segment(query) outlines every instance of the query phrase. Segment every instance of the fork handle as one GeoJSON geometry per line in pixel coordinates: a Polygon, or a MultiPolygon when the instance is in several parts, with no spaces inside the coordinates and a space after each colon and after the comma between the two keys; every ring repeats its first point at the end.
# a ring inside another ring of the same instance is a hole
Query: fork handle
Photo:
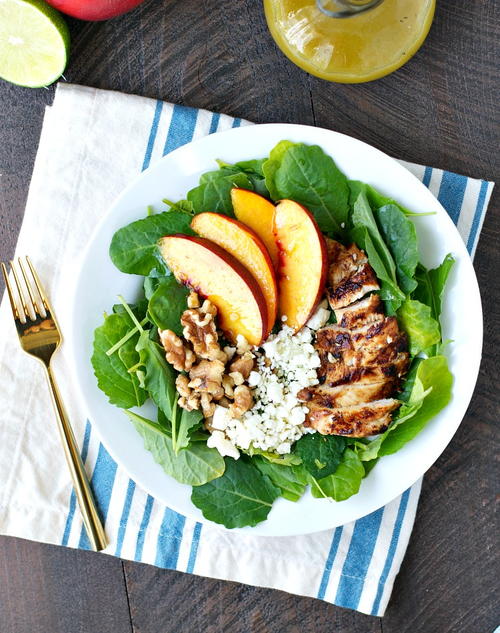
{"type": "Polygon", "coordinates": [[[87,534],[92,547],[96,551],[104,550],[107,545],[107,541],[103,526],[98,513],[96,504],[74,435],[65,410],[60,393],[50,365],[46,369],[52,400],[56,413],[56,417],[65,455],[72,479],[74,489],[80,508],[87,534]]]}

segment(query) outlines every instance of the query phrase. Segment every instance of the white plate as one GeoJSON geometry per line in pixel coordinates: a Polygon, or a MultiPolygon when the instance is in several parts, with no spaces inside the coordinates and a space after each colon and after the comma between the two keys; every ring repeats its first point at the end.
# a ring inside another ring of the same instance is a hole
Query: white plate
{"type": "Polygon", "coordinates": [[[274,505],[267,520],[254,528],[242,528],[250,533],[273,536],[311,533],[341,525],[359,518],[383,506],[413,484],[435,462],[451,439],[465,414],[474,389],[480,364],[482,343],[482,313],[477,280],[466,248],[450,218],[428,189],[395,160],[363,142],[335,132],[306,126],[283,124],[267,124],[233,129],[206,137],[175,150],[139,176],[118,198],[98,226],[83,256],[76,280],[71,319],[72,333],[68,338],[77,384],[92,423],[109,453],[144,490],[163,503],[189,517],[205,522],[200,512],[190,501],[191,488],[168,477],[143,446],[142,440],[122,412],[108,403],[106,396],[98,389],[90,361],[94,328],[101,324],[103,311],[109,310],[119,292],[129,301],[135,301],[142,286],[142,278],[122,273],[115,268],[107,254],[113,232],[131,221],[144,217],[147,205],[161,205],[161,199],[167,197],[172,200],[184,198],[187,191],[196,185],[201,172],[216,168],[215,159],[219,158],[229,162],[266,156],[274,145],[283,139],[319,145],[334,158],[338,166],[348,177],[369,183],[413,211],[434,211],[435,215],[414,219],[419,238],[421,260],[427,267],[436,267],[449,251],[457,258],[447,286],[442,317],[444,339],[454,340],[447,350],[451,370],[455,378],[452,402],[412,441],[396,454],[383,458],[364,481],[358,494],[340,503],[315,499],[308,493],[296,504],[280,498],[274,505]]]}

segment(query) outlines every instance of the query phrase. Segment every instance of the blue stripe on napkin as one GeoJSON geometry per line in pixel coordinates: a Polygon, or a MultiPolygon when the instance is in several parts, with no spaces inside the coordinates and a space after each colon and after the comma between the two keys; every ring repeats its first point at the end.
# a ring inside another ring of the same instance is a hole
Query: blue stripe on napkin
{"type": "Polygon", "coordinates": [[[367,572],[378,535],[384,509],[382,508],[356,521],[348,552],[343,567],[340,581],[334,603],[348,608],[357,609],[367,572]]]}
{"type": "MultiPolygon", "coordinates": [[[[400,543],[406,544],[412,525],[419,484],[415,485],[390,504],[347,526],[335,528],[325,548],[322,567],[318,574],[317,598],[329,600],[338,605],[378,615],[383,614],[394,577],[398,570],[394,569],[396,552],[400,543]]],[[[161,567],[191,572],[195,569],[198,553],[204,542],[202,525],[164,507],[137,487],[133,481],[124,477],[116,478],[117,467],[103,446],[99,445],[98,454],[91,481],[103,519],[105,519],[113,494],[123,501],[119,509],[120,520],[116,526],[105,525],[116,555],[124,554],[139,561],[146,559],[161,567]],[[135,543],[132,552],[126,553],[124,543],[135,543]],[[147,541],[149,554],[144,555],[147,541]]],[[[242,124],[240,119],[157,101],[154,108],[149,133],[145,139],[145,152],[141,168],[146,169],[150,164],[152,156],[164,155],[196,138],[242,124]],[[166,116],[171,118],[165,138],[160,138],[159,131],[168,120],[166,116]]],[[[427,166],[420,178],[423,183],[437,191],[439,199],[456,224],[462,223],[462,236],[469,252],[473,255],[493,184],[482,181],[477,196],[465,205],[466,191],[471,179],[427,166]]],[[[68,513],[61,544],[89,548],[88,540],[82,529],[77,543],[72,543],[72,529],[76,508],[76,496],[72,492],[68,502],[68,513]]],[[[82,459],[86,459],[92,435],[91,426],[87,422],[82,450],[82,459]]],[[[267,585],[275,585],[274,578],[269,578],[267,585]]],[[[260,584],[266,585],[265,577],[260,584]]]]}
{"type": "MultiPolygon", "coordinates": [[[[62,545],[66,546],[68,543],[70,533],[76,508],[76,496],[73,488],[70,497],[68,514],[62,540],[62,545]]],[[[81,453],[81,457],[84,464],[85,464],[87,457],[91,433],[91,426],[88,420],[85,427],[83,443],[81,453]]]]}

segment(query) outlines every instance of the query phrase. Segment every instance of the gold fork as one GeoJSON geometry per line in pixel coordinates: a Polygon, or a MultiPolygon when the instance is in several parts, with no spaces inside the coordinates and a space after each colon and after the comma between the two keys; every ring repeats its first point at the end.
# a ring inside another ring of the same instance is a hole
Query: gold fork
{"type": "Polygon", "coordinates": [[[89,540],[94,550],[99,551],[106,547],[107,541],[73,432],[68,419],[51,367],[52,356],[61,344],[62,337],[52,309],[36,272],[30,260],[27,256],[24,261],[19,257],[17,267],[13,262],[9,262],[15,284],[11,284],[6,266],[1,262],[1,266],[21,346],[24,351],[41,361],[46,371],[58,426],[67,462],[89,540]]]}

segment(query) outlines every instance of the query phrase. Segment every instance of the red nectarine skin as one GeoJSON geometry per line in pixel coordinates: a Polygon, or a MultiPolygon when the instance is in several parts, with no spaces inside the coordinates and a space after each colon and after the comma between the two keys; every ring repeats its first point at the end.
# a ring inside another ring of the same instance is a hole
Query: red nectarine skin
{"type": "Polygon", "coordinates": [[[327,271],[327,252],[325,240],[312,214],[300,204],[290,200],[283,200],[277,205],[274,220],[274,233],[279,251],[279,269],[278,276],[279,298],[279,312],[281,316],[287,316],[286,323],[296,331],[304,325],[313,313],[323,294],[327,271]]]}
{"type": "Polygon", "coordinates": [[[48,4],[66,14],[82,20],[97,21],[104,20],[115,17],[131,10],[143,2],[145,0],[47,0],[48,4]]]}
{"type": "Polygon", "coordinates": [[[238,334],[242,334],[251,345],[260,345],[266,333],[268,319],[266,302],[258,282],[239,261],[219,246],[207,239],[179,234],[161,238],[158,243],[163,258],[178,281],[187,285],[209,299],[218,309],[218,325],[230,339],[235,340],[238,334]]]}
{"type": "Polygon", "coordinates": [[[268,320],[265,338],[272,329],[276,320],[278,305],[278,296],[277,283],[273,264],[266,248],[256,233],[239,221],[217,213],[206,212],[196,215],[191,223],[191,228],[202,237],[209,239],[223,248],[241,262],[256,279],[261,289],[266,301],[268,312],[268,320]]]}
{"type": "Polygon", "coordinates": [[[263,242],[267,249],[276,270],[278,266],[278,249],[274,238],[273,229],[273,221],[275,209],[274,204],[262,196],[254,192],[239,188],[233,188],[231,191],[231,196],[234,212],[238,220],[242,222],[256,233],[263,242]]]}

